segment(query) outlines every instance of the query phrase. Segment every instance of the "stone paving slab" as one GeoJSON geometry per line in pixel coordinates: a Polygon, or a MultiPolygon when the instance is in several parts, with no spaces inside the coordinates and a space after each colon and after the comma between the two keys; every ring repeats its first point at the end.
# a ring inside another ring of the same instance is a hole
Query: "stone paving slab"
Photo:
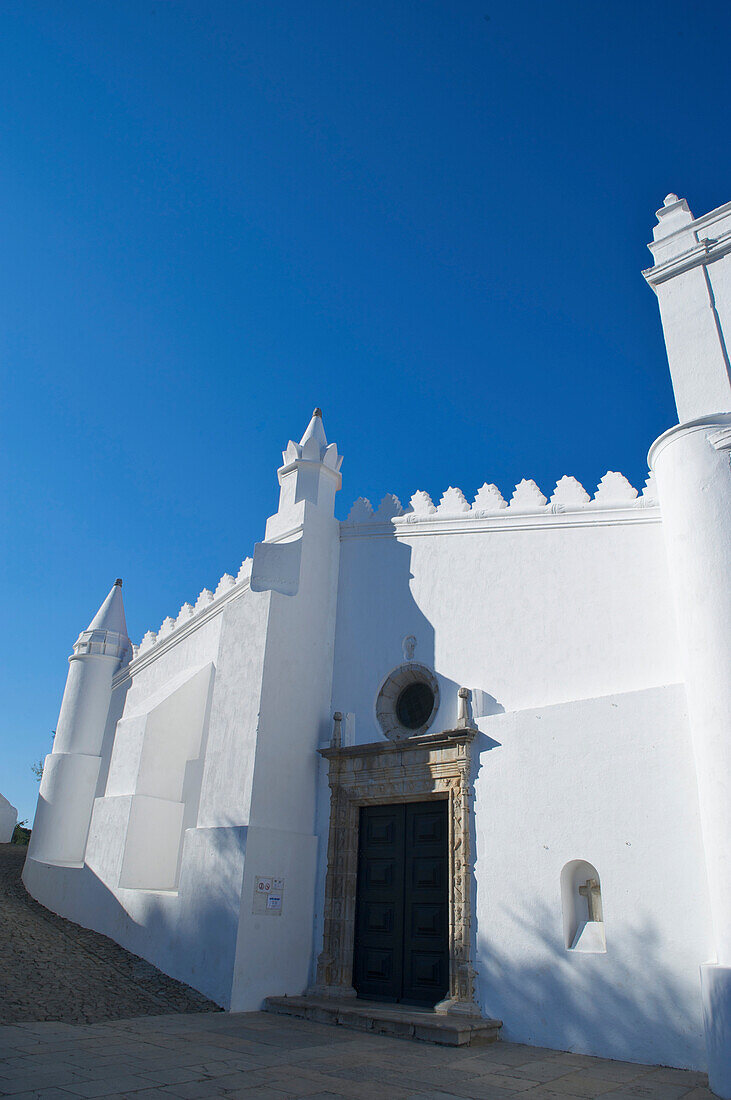
{"type": "MultiPolygon", "coordinates": [[[[0,1025],[51,1021],[59,1021],[58,1037],[64,1037],[63,1024],[89,1023],[100,1020],[153,1014],[213,1011],[218,1007],[197,991],[169,977],[144,960],[125,950],[108,938],[56,915],[31,898],[22,883],[21,874],[27,849],[19,845],[1,844],[0,849],[0,1025]]],[[[0,1048],[3,1044],[3,1030],[0,1026],[0,1048]]]]}
{"type": "Polygon", "coordinates": [[[621,1100],[713,1100],[704,1074],[608,1060],[497,1041],[482,1047],[440,1047],[263,1013],[229,1014],[214,1012],[140,1017],[73,1026],[45,1022],[0,1028],[0,1097],[15,1100],[94,1100],[200,1100],[220,1096],[231,1100],[506,1100],[569,1100],[573,1098],[621,1100]]]}

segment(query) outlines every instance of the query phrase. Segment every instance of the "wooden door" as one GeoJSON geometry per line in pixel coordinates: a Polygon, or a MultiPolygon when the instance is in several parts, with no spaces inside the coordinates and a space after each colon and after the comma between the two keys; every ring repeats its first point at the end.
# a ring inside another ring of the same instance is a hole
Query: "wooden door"
{"type": "Polygon", "coordinates": [[[359,849],[353,983],[359,996],[382,1001],[397,1001],[432,1006],[447,995],[449,982],[448,964],[448,881],[446,800],[364,807],[360,811],[359,849]]]}

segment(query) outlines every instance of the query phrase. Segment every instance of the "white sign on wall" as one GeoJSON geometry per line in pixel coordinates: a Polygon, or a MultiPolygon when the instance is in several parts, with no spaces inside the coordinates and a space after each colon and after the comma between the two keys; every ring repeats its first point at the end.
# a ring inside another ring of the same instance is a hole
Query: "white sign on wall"
{"type": "Polygon", "coordinates": [[[256,914],[267,915],[281,915],[283,906],[284,879],[271,876],[255,876],[252,912],[256,914]]]}

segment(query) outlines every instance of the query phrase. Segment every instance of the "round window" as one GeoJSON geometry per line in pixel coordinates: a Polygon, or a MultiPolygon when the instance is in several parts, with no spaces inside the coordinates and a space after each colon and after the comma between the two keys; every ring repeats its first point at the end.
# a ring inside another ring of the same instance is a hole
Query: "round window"
{"type": "Polygon", "coordinates": [[[396,713],[398,720],[402,726],[410,730],[415,730],[425,725],[431,715],[434,705],[434,694],[430,686],[424,682],[416,682],[405,687],[398,697],[396,708],[396,713]]]}
{"type": "Polygon", "coordinates": [[[376,717],[384,735],[394,742],[426,733],[434,721],[439,708],[439,684],[434,672],[425,665],[412,661],[408,661],[393,670],[382,684],[376,702],[376,717]]]}

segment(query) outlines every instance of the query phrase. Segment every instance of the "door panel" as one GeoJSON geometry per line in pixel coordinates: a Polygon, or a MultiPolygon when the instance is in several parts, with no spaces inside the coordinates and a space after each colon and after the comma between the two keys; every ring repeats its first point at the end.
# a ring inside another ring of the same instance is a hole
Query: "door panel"
{"type": "Polygon", "coordinates": [[[449,984],[448,963],[448,907],[447,826],[446,801],[405,804],[405,876],[404,967],[402,1000],[432,1005],[447,996],[449,984]]]}
{"type": "Polygon", "coordinates": [[[362,807],[360,815],[359,850],[353,983],[358,995],[385,1001],[396,1001],[400,996],[403,961],[403,921],[404,805],[362,807]]]}
{"type": "Polygon", "coordinates": [[[362,807],[360,818],[359,850],[353,982],[359,996],[387,1001],[403,1001],[431,1006],[446,996],[448,989],[448,886],[446,801],[362,807]]]}

